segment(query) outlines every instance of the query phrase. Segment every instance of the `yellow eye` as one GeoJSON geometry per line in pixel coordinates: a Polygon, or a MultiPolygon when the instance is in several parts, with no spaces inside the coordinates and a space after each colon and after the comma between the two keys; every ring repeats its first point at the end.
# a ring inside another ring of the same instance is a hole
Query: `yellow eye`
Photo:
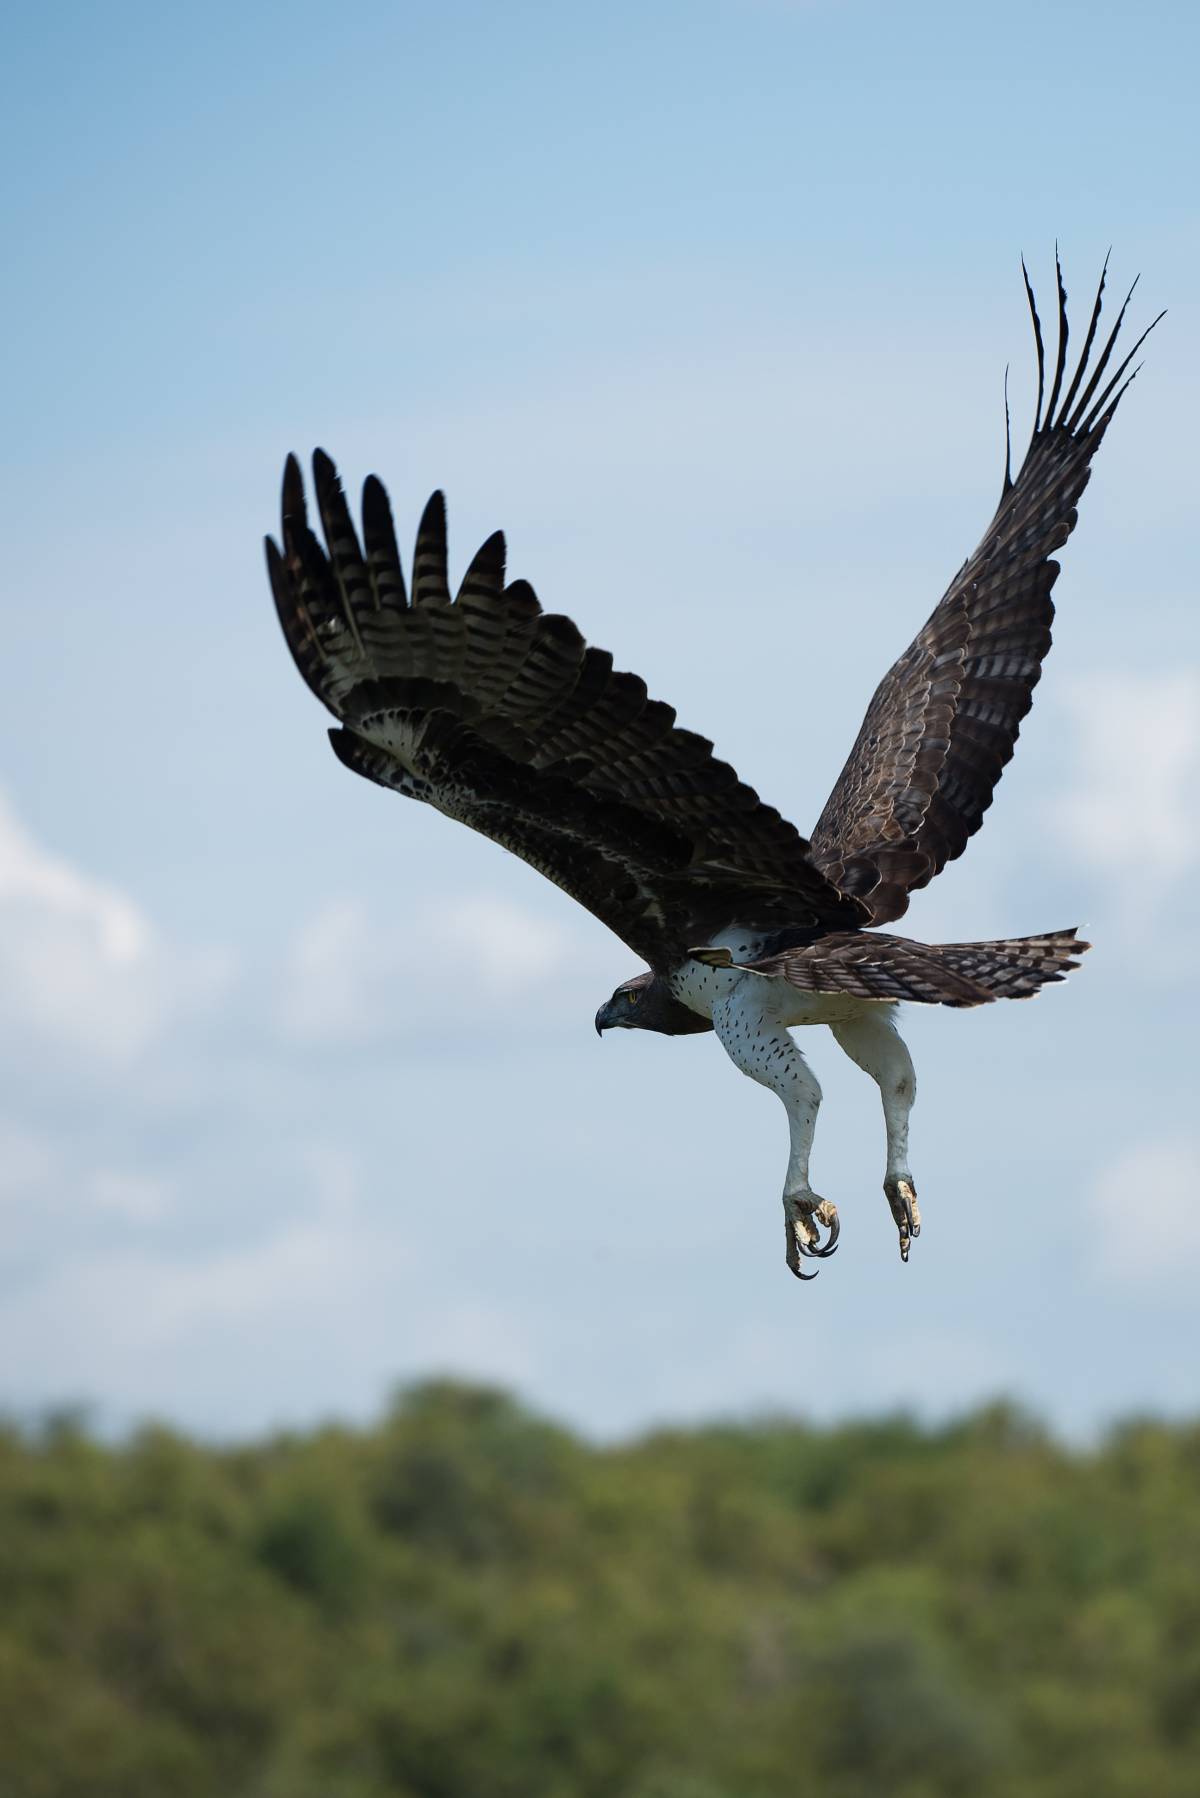
{"type": "Polygon", "coordinates": [[[629,1004],[636,1004],[640,998],[640,993],[632,990],[627,992],[626,997],[629,1004]]]}

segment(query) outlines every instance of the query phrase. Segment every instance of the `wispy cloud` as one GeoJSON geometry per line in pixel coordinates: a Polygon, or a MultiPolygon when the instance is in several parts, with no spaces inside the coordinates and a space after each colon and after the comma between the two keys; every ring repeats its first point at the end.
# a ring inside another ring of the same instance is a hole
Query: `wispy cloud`
{"type": "Polygon", "coordinates": [[[384,920],[359,899],[348,895],[328,902],[299,927],[280,970],[279,1020],[286,1038],[308,1045],[401,1044],[439,1032],[475,1029],[510,1018],[547,1024],[560,1016],[579,1017],[570,1007],[581,972],[592,962],[580,934],[496,895],[477,894],[402,908],[384,920]],[[570,973],[565,993],[560,976],[570,973]]]}
{"type": "Polygon", "coordinates": [[[319,1147],[298,1157],[299,1180],[290,1216],[228,1244],[132,1241],[62,1255],[10,1295],[0,1314],[0,1363],[21,1375],[7,1386],[32,1403],[56,1396],[101,1398],[101,1421],[155,1413],[186,1417],[202,1427],[235,1432],[325,1409],[367,1414],[399,1371],[435,1366],[471,1375],[489,1367],[500,1380],[527,1380],[534,1366],[532,1351],[515,1309],[466,1292],[451,1298],[430,1274],[402,1213],[380,1214],[364,1206],[361,1173],[342,1151],[319,1147]]]}
{"type": "Polygon", "coordinates": [[[1162,917],[1174,901],[1180,885],[1200,863],[1200,823],[1195,796],[1200,786],[1200,670],[1186,667],[1161,674],[1103,670],[1068,681],[1061,693],[1073,727],[1073,746],[1063,788],[1048,803],[1047,816],[1053,830],[1104,875],[1117,923],[1129,929],[1147,926],[1162,917]]]}
{"type": "Polygon", "coordinates": [[[1200,1275],[1200,1205],[1196,1204],[1200,1181],[1200,1139],[1180,1137],[1136,1146],[1119,1155],[1098,1177],[1091,1198],[1096,1231],[1093,1237],[1093,1267],[1101,1276],[1123,1282],[1130,1280],[1152,1287],[1194,1290],[1200,1275]]]}
{"type": "Polygon", "coordinates": [[[166,1182],[143,1172],[101,1167],[94,1171],[83,1187],[84,1200],[100,1211],[135,1224],[154,1224],[166,1217],[172,1206],[172,1196],[166,1182]]]}
{"type": "Polygon", "coordinates": [[[55,1155],[51,1143],[8,1119],[0,1119],[0,1205],[7,1197],[25,1198],[44,1186],[55,1166],[55,1155]]]}
{"type": "Polygon", "coordinates": [[[97,952],[112,963],[128,965],[146,951],[150,927],[136,906],[122,894],[87,876],[40,846],[16,817],[6,798],[0,793],[0,903],[10,906],[24,905],[76,925],[93,941],[97,952]]]}
{"type": "MultiPolygon", "coordinates": [[[[453,1192],[454,1172],[417,1164],[402,1112],[364,1119],[363,1085],[390,1094],[394,1059],[426,1045],[434,1032],[461,1041],[483,1027],[524,1037],[572,1011],[575,986],[591,977],[571,930],[497,895],[473,894],[401,909],[385,920],[352,896],[326,903],[257,968],[248,998],[236,985],[228,955],[170,942],[136,900],[47,851],[7,807],[0,812],[0,1049],[10,1076],[0,1123],[0,1365],[10,1369],[5,1395],[27,1404],[92,1394],[123,1418],[151,1408],[235,1429],[296,1410],[298,1368],[310,1404],[369,1410],[401,1367],[439,1366],[525,1380],[534,1365],[517,1306],[468,1286],[451,1294],[423,1266],[428,1193],[444,1201],[453,1192]]],[[[446,1240],[462,1246],[475,1225],[447,1220],[446,1240]]]]}
{"type": "Polygon", "coordinates": [[[174,952],[158,938],[143,910],[128,896],[45,849],[26,828],[0,792],[0,982],[5,994],[0,1040],[22,1056],[43,1049],[75,1052],[113,1064],[130,1063],[153,1043],[180,1005],[211,1001],[229,977],[228,958],[216,954],[174,952]]]}

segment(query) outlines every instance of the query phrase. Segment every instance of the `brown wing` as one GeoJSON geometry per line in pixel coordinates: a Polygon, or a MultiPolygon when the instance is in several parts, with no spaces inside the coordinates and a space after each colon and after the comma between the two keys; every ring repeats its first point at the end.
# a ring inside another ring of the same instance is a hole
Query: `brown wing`
{"type": "Polygon", "coordinates": [[[319,450],[312,465],[327,554],[308,526],[300,467],[289,457],[284,477],[282,551],[268,538],[268,566],[281,624],[302,676],[344,727],[330,733],[337,755],[356,772],[435,807],[482,832],[527,861],[582,903],[657,968],[681,957],[688,943],[734,920],[853,926],[867,915],[858,901],[841,893],[811,862],[808,842],[713,755],[710,742],[676,726],[673,708],[651,699],[638,676],[614,671],[608,653],[588,646],[569,618],[544,613],[527,582],[505,583],[505,543],[498,532],[479,549],[452,601],[447,576],[444,506],[439,493],[427,505],[417,536],[410,595],[406,588],[386,493],[374,476],[364,485],[361,545],[332,462],[319,450]]]}
{"type": "Polygon", "coordinates": [[[979,547],[960,571],[929,620],[877,689],[853,748],[812,835],[814,860],[843,891],[863,897],[876,924],[899,918],[907,908],[909,891],[925,886],[977,831],[1014,746],[1051,642],[1052,590],[1060,569],[1051,554],[1066,541],[1077,520],[1076,505],[1090,477],[1090,464],[1132,375],[1122,379],[1149,326],[1100,391],[1130,295],[1085,385],[1105,284],[1101,277],[1080,361],[1064,395],[1063,390],[1068,334],[1065,291],[1056,257],[1058,296],[1058,353],[1046,415],[1042,418],[1045,366],[1041,328],[1027,274],[1025,283],[1034,329],[1039,375],[1037,412],[1031,442],[1014,483],[1008,457],[1000,506],[979,547]]]}

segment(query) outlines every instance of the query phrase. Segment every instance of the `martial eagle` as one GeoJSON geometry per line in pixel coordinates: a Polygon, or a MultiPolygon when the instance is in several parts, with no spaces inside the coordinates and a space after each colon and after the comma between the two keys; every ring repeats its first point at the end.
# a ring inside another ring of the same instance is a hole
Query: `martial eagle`
{"type": "Polygon", "coordinates": [[[1106,277],[1102,273],[1078,365],[1066,386],[1066,292],[1057,262],[1058,350],[1044,413],[1046,358],[1033,292],[1024,275],[1037,355],[1038,401],[1030,445],[1014,480],[1006,412],[1006,465],[1000,504],[980,544],[875,693],[846,764],[808,839],[715,757],[710,741],[676,725],[674,712],[560,614],[544,612],[526,580],[506,582],[504,536],[488,537],[451,597],[442,493],[426,504],[406,585],[386,490],[374,475],[363,486],[361,543],[331,459],[317,450],[312,472],[325,549],[309,527],[301,469],[289,456],[282,486],[282,549],[267,539],[270,580],[284,634],[302,677],[339,722],[329,735],[338,758],[354,772],[464,822],[531,864],[600,919],[648,964],[599,1008],[595,1028],[638,1028],[674,1035],[713,1030],[736,1068],[780,1096],[789,1118],[790,1154],[783,1194],[788,1268],[802,1279],[801,1258],[829,1256],[840,1233],[836,1207],[811,1189],[808,1166],[821,1090],[789,1033],[792,1026],[827,1023],[840,1046],[881,1088],[888,1149],[884,1185],[904,1261],[921,1227],[907,1145],[915,1072],[895,1023],[900,1000],[959,1007],[1030,996],[1076,967],[1085,945],[1071,928],[1020,939],[929,945],[875,929],[894,921],[981,825],[1050,649],[1057,550],[1069,537],[1094,456],[1130,380],[1129,365],[1147,332],[1108,374],[1129,296],[1090,371],[1106,277]]]}

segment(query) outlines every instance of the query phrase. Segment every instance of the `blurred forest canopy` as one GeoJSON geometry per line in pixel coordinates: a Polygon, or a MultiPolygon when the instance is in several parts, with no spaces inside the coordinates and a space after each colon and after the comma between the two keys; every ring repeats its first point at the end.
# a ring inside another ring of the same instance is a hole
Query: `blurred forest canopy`
{"type": "Polygon", "coordinates": [[[1193,1798],[1200,1789],[1200,1425],[1126,1424],[1093,1453],[1069,1452],[1022,1415],[1001,1406],[935,1430],[901,1418],[827,1429],[774,1420],[657,1433],[627,1446],[596,1449],[491,1391],[438,1382],[408,1391],[371,1431],[332,1427],[229,1449],[198,1445],[158,1427],[108,1447],[67,1418],[31,1431],[0,1429],[0,1795],[4,1798],[790,1798],[1193,1798]]]}

